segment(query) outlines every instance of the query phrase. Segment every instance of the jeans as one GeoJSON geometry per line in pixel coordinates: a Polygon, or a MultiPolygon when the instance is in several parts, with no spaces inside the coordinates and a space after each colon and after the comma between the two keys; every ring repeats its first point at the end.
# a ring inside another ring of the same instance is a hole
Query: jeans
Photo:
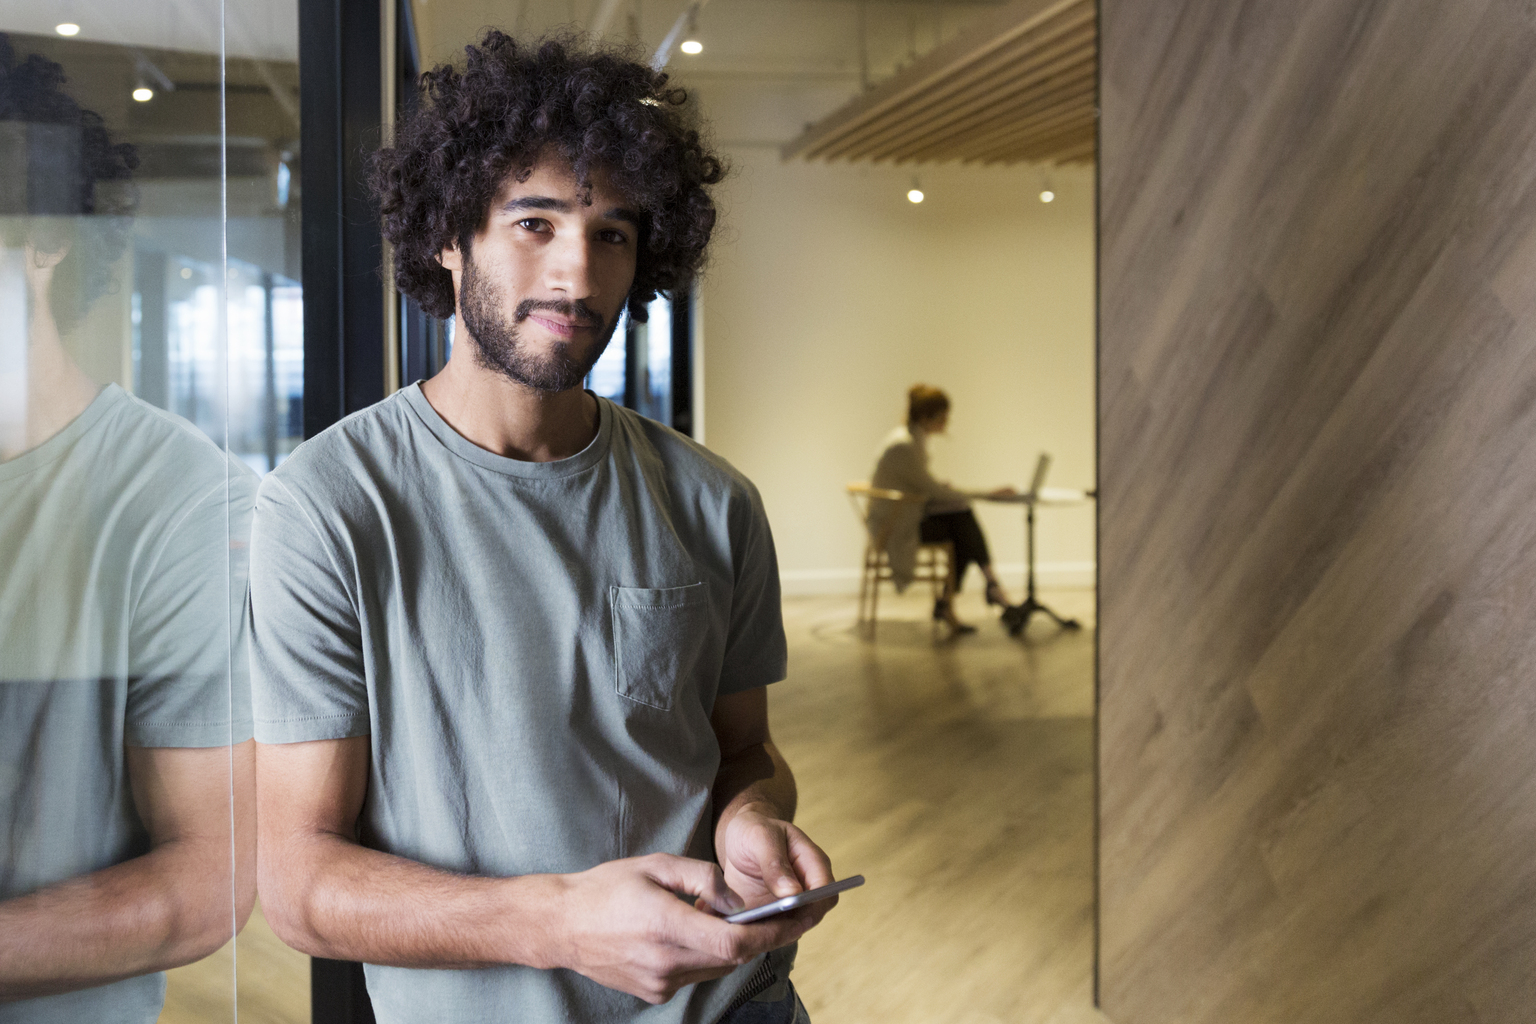
{"type": "Polygon", "coordinates": [[[785,981],[787,992],[783,998],[774,1002],[749,1001],[723,1019],[719,1024],[810,1024],[810,1019],[792,984],[785,981]]]}

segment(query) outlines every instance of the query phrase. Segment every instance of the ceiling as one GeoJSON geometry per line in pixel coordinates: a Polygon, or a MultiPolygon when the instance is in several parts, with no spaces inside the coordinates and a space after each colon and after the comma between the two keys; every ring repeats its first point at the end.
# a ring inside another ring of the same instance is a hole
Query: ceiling
{"type": "Polygon", "coordinates": [[[986,164],[1091,162],[1096,147],[1097,19],[1094,0],[1021,0],[983,19],[878,86],[864,92],[805,131],[783,150],[785,158],[889,162],[899,164],[955,161],[986,164]]]}
{"type": "MultiPolygon", "coordinates": [[[[832,115],[850,111],[863,97],[888,95],[896,79],[929,69],[936,59],[997,22],[1009,8],[994,0],[706,0],[695,20],[704,51],[695,57],[673,52],[666,70],[698,97],[718,145],[782,148],[808,137],[808,129],[832,115]]],[[[70,20],[82,26],[77,39],[209,55],[219,53],[221,9],[226,22],[228,56],[256,59],[251,66],[265,81],[279,64],[291,65],[297,58],[297,0],[0,0],[0,30],[50,36],[59,20],[70,20]]],[[[648,58],[688,7],[691,0],[411,0],[424,63],[456,58],[464,46],[492,24],[522,34],[540,34],[560,27],[599,28],[604,39],[631,43],[648,58]]],[[[905,155],[839,153],[841,159],[914,159],[905,155]]],[[[293,84],[284,81],[274,94],[284,108],[292,105],[293,84]]],[[[924,152],[919,159],[956,159],[940,151],[924,152]]]]}
{"type": "MultiPolygon", "coordinates": [[[[705,49],[697,57],[672,52],[666,71],[697,96],[719,146],[779,148],[871,86],[892,77],[934,48],[959,36],[978,19],[1001,9],[997,1],[917,0],[708,0],[697,15],[697,34],[705,49]]],[[[412,0],[425,63],[457,58],[459,49],[491,24],[529,35],[573,25],[587,31],[604,16],[603,38],[633,45],[648,59],[690,3],[682,0],[412,0]]]]}
{"type": "Polygon", "coordinates": [[[209,54],[219,54],[221,17],[224,21],[228,55],[267,60],[297,62],[298,0],[143,0],[0,0],[0,30],[38,35],[54,35],[54,26],[65,21],[80,25],[78,40],[132,45],[209,54]]]}

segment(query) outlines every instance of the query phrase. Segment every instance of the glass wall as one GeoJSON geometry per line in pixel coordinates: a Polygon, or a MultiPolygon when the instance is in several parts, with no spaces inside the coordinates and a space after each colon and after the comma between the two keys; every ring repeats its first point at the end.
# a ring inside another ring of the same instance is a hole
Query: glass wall
{"type": "Polygon", "coordinates": [[[252,916],[255,896],[250,715],[243,643],[247,536],[258,477],[286,457],[301,436],[303,370],[298,207],[299,135],[296,4],[235,0],[44,0],[0,5],[0,1021],[212,1021],[235,1018],[232,937],[252,916]]]}
{"type": "Polygon", "coordinates": [[[672,421],[672,304],[666,296],[659,296],[648,305],[648,321],[643,324],[635,324],[631,343],[635,350],[630,362],[635,372],[634,407],[644,415],[670,425],[672,421]]]}
{"type": "Polygon", "coordinates": [[[674,399],[674,384],[678,371],[691,371],[691,366],[677,367],[678,359],[691,360],[689,347],[675,347],[673,335],[675,320],[672,298],[659,294],[647,307],[648,319],[644,324],[623,316],[608,345],[587,378],[586,387],[595,393],[636,410],[645,416],[689,432],[691,426],[678,423],[674,399]]]}

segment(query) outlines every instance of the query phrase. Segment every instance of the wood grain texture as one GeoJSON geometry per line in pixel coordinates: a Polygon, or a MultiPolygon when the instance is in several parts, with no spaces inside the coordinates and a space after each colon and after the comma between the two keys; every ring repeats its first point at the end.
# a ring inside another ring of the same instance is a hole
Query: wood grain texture
{"type": "Polygon", "coordinates": [[[1536,608],[1536,60],[1536,10],[1520,0],[1288,0],[1280,2],[1102,0],[1100,494],[1101,1006],[1119,1024],[1395,1024],[1530,1021],[1536,993],[1536,608]]]}

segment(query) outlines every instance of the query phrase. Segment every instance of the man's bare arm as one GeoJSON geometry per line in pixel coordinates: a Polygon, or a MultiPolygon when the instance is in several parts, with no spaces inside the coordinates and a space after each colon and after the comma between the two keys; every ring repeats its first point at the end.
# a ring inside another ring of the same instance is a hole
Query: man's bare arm
{"type": "Polygon", "coordinates": [[[0,1002],[31,998],[85,988],[194,962],[218,950],[249,917],[254,899],[253,743],[248,741],[233,748],[127,748],[127,767],[135,806],[150,835],[152,849],[140,857],[0,903],[0,1002]]]}
{"type": "Polygon", "coordinates": [[[581,873],[500,878],[460,875],[359,845],[355,829],[366,791],[370,741],[360,738],[258,746],[259,886],[267,919],[284,942],[311,955],[417,968],[467,968],[500,964],[571,968],[605,985],[656,1003],[665,1001],[680,987],[723,975],[762,952],[793,941],[805,928],[799,921],[780,920],[734,927],[675,898],[676,891],[691,894],[722,913],[739,907],[714,864],[661,854],[607,863],[581,873]]]}
{"type": "MultiPolygon", "coordinates": [[[[791,822],[797,805],[797,790],[792,772],[772,740],[768,725],[766,687],[718,697],[710,720],[721,749],[721,762],[713,792],[716,852],[728,884],[753,906],[833,882],[830,863],[824,852],[791,822]]],[[[798,911],[808,927],[814,926],[836,902],[835,898],[798,911]]]]}

